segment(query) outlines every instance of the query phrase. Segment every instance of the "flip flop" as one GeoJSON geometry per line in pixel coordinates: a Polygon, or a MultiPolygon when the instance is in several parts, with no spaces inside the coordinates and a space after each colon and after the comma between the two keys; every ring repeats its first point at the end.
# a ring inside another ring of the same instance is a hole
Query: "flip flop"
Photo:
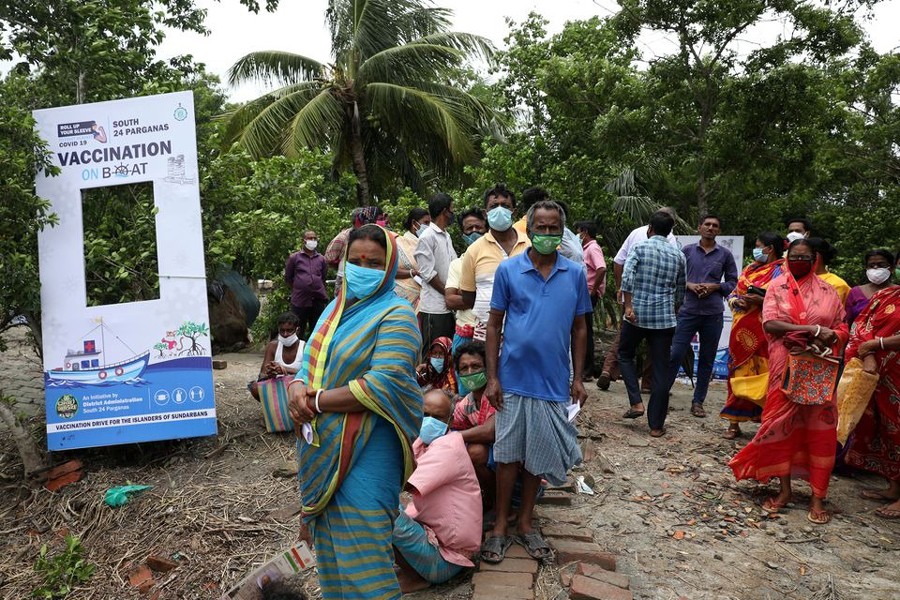
{"type": "Polygon", "coordinates": [[[638,411],[630,408],[623,414],[623,418],[628,419],[633,419],[638,418],[644,415],[646,413],[643,411],[638,411]]]}
{"type": "Polygon", "coordinates": [[[887,507],[882,507],[874,511],[877,515],[885,519],[893,520],[896,519],[900,519],[900,509],[895,509],[887,507]]]}
{"type": "Polygon", "coordinates": [[[741,430],[737,430],[729,428],[723,433],[722,437],[727,440],[733,440],[741,436],[742,433],[741,430]]]}
{"type": "Polygon", "coordinates": [[[660,429],[651,429],[649,433],[650,437],[657,438],[661,437],[666,434],[666,428],[662,428],[660,429]]]}
{"type": "Polygon", "coordinates": [[[859,493],[859,497],[863,499],[887,503],[897,502],[898,498],[889,496],[884,492],[876,490],[864,490],[859,493]]]}
{"type": "Polygon", "coordinates": [[[705,410],[702,404],[697,403],[693,403],[690,412],[692,416],[700,418],[705,418],[707,415],[705,410]]]}
{"type": "Polygon", "coordinates": [[[523,534],[519,534],[514,537],[515,542],[523,547],[530,556],[535,559],[541,561],[550,558],[552,554],[551,548],[543,537],[537,531],[533,531],[523,534]]]}
{"type": "Polygon", "coordinates": [[[506,553],[513,542],[513,536],[504,536],[492,535],[486,539],[481,548],[480,553],[481,560],[487,563],[493,564],[497,564],[503,561],[506,553]]]}
{"type": "MultiPolygon", "coordinates": [[[[818,524],[822,525],[830,522],[832,518],[832,513],[826,510],[818,511],[810,509],[807,514],[807,520],[814,524],[818,524]]],[[[897,511],[897,517],[900,517],[900,511],[897,511]]]]}
{"type": "Polygon", "coordinates": [[[761,506],[762,511],[768,514],[777,514],[781,509],[786,508],[787,502],[781,502],[777,501],[775,497],[770,497],[765,500],[761,506]]]}

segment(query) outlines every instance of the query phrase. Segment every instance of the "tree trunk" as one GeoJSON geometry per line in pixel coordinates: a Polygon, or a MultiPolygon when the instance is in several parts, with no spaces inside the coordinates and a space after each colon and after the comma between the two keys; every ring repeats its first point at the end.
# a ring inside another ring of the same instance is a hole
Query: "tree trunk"
{"type": "Polygon", "coordinates": [[[353,171],[357,178],[357,202],[360,207],[371,205],[371,197],[368,178],[364,147],[362,138],[358,106],[355,100],[352,105],[352,111],[350,115],[351,125],[351,134],[350,139],[353,171]]]}
{"type": "Polygon", "coordinates": [[[9,405],[0,397],[0,419],[6,426],[9,430],[17,447],[24,466],[24,473],[26,478],[29,478],[32,474],[45,468],[45,462],[42,454],[37,447],[29,433],[19,422],[9,405]]]}

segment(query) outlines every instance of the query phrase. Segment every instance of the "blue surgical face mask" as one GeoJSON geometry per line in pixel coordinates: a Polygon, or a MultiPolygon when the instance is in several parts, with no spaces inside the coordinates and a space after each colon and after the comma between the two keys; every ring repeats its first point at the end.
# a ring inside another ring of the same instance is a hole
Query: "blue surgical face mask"
{"type": "Polygon", "coordinates": [[[431,443],[438,438],[446,434],[448,427],[447,423],[444,422],[430,416],[425,416],[422,422],[419,436],[423,443],[427,445],[431,443]]]}
{"type": "Polygon", "coordinates": [[[467,246],[471,245],[480,238],[484,235],[480,232],[473,232],[462,236],[467,246]]]}
{"type": "Polygon", "coordinates": [[[758,262],[763,263],[767,262],[767,256],[762,248],[755,247],[752,252],[754,260],[758,262]]]}
{"type": "Polygon", "coordinates": [[[348,297],[359,299],[365,298],[375,292],[381,283],[385,276],[385,271],[377,269],[363,267],[347,262],[345,265],[344,274],[347,284],[348,297]]]}
{"type": "Polygon", "coordinates": [[[445,363],[445,359],[442,357],[430,357],[429,361],[432,367],[439,373],[443,371],[445,363]]]}
{"type": "Polygon", "coordinates": [[[415,235],[418,237],[420,237],[424,231],[428,228],[428,225],[424,223],[420,223],[418,227],[416,228],[415,235]]]}
{"type": "Polygon", "coordinates": [[[512,211],[504,206],[497,206],[488,212],[487,217],[490,228],[497,231],[507,231],[512,225],[512,211]]]}

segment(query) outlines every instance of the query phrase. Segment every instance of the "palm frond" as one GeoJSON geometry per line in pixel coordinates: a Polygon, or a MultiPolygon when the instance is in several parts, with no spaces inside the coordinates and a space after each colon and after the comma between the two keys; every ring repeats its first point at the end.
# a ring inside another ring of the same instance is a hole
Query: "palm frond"
{"type": "Polygon", "coordinates": [[[351,28],[352,44],[355,51],[359,52],[359,58],[363,60],[391,47],[405,44],[429,35],[446,30],[449,25],[449,10],[434,7],[431,2],[420,0],[346,0],[359,8],[354,12],[351,28]]]}
{"type": "Polygon", "coordinates": [[[357,76],[358,85],[376,81],[389,81],[401,83],[417,80],[424,80],[441,75],[462,63],[464,55],[460,50],[442,45],[422,43],[417,42],[388,48],[366,59],[360,66],[357,76]]]}
{"type": "Polygon", "coordinates": [[[233,117],[234,126],[227,129],[235,131],[234,139],[236,143],[247,150],[253,157],[262,157],[277,153],[283,146],[288,126],[297,113],[317,95],[316,90],[312,86],[279,96],[270,94],[247,104],[236,111],[233,117]]]}
{"type": "Polygon", "coordinates": [[[467,56],[480,58],[486,61],[491,61],[496,53],[496,49],[491,41],[487,38],[477,35],[459,32],[447,32],[441,31],[422,37],[414,42],[417,43],[434,44],[454,48],[462,52],[467,56]]]}
{"type": "Polygon", "coordinates": [[[224,121],[226,125],[223,136],[226,146],[236,141],[243,129],[263,110],[268,106],[279,99],[295,93],[306,93],[311,99],[321,86],[318,82],[302,82],[297,84],[286,86],[272,91],[260,97],[227,111],[215,119],[224,121]]]}
{"type": "Polygon", "coordinates": [[[289,134],[285,137],[282,149],[286,156],[294,156],[302,148],[311,148],[328,145],[335,137],[335,133],[341,129],[345,118],[342,105],[330,89],[324,89],[302,107],[291,120],[289,134]]]}
{"type": "Polygon", "coordinates": [[[260,51],[248,54],[237,61],[228,71],[228,80],[231,85],[236,85],[249,81],[257,81],[269,85],[284,85],[307,81],[324,76],[326,69],[324,65],[313,59],[293,53],[278,51],[260,51]]]}

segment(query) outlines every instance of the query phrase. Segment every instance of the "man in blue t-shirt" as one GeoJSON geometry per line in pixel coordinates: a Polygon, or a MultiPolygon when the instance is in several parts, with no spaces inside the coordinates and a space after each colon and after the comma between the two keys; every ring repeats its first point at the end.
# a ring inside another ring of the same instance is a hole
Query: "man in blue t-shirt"
{"type": "Polygon", "coordinates": [[[485,396],[496,409],[494,459],[497,464],[496,524],[482,547],[481,559],[490,563],[500,563],[512,541],[520,543],[533,558],[540,560],[550,556],[550,548],[532,524],[534,504],[542,476],[555,486],[565,483],[567,470],[582,460],[576,429],[569,421],[567,408],[571,398],[580,403],[587,399],[582,380],[587,334],[584,316],[592,310],[583,268],[557,253],[565,226],[565,214],[557,202],[539,201],[528,210],[526,231],[533,245],[528,251],[501,262],[496,271],[487,328],[487,381],[485,396]],[[514,483],[521,470],[523,480],[522,499],[518,520],[518,532],[514,537],[506,534],[514,483]],[[574,377],[570,386],[569,353],[573,360],[574,377]],[[503,347],[500,354],[501,330],[503,347]]]}

